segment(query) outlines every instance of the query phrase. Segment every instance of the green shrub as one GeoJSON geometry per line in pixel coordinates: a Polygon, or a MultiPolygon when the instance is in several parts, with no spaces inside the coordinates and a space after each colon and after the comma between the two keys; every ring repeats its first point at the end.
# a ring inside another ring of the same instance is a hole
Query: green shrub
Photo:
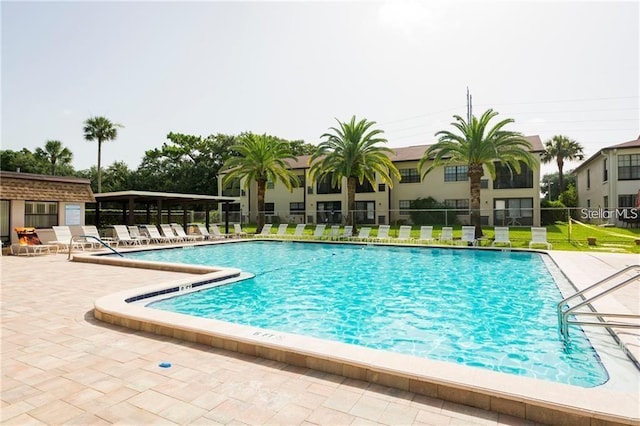
{"type": "Polygon", "coordinates": [[[541,226],[553,225],[556,221],[566,222],[567,218],[566,211],[566,207],[561,201],[557,201],[541,200],[541,226]]]}

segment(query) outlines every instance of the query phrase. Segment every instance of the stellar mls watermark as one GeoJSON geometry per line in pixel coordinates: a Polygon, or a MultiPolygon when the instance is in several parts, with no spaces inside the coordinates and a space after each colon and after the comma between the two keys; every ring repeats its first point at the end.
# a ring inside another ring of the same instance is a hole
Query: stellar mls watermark
{"type": "Polygon", "coordinates": [[[582,208],[581,211],[581,219],[603,219],[608,220],[612,219],[625,220],[637,220],[640,216],[640,209],[636,208],[628,208],[606,209],[599,208],[595,209],[589,208],[582,208]]]}

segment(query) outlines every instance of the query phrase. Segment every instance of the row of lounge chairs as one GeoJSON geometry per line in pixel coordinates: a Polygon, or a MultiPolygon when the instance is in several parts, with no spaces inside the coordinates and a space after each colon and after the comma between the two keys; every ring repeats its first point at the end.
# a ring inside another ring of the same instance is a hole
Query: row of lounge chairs
{"type": "MultiPolygon", "coordinates": [[[[433,226],[421,226],[418,239],[411,237],[412,227],[407,225],[400,226],[397,237],[390,237],[390,225],[380,225],[376,236],[370,236],[371,227],[362,227],[357,236],[353,236],[352,227],[348,225],[341,229],[338,225],[331,226],[328,233],[326,225],[318,224],[310,238],[338,240],[342,239],[387,242],[403,242],[428,243],[437,242],[443,244],[449,244],[460,243],[464,245],[478,246],[479,242],[475,235],[475,226],[462,226],[462,236],[458,239],[453,238],[453,227],[442,227],[440,234],[436,239],[433,234],[433,226]]],[[[307,224],[298,224],[292,234],[288,234],[288,224],[280,224],[275,233],[272,232],[273,224],[265,224],[260,232],[255,236],[266,238],[307,238],[304,233],[307,224]]],[[[543,244],[548,249],[552,249],[552,244],[547,241],[546,228],[538,227],[531,227],[532,238],[529,244],[529,249],[543,244]]],[[[509,227],[494,227],[494,239],[490,245],[494,246],[511,246],[509,227]]]]}

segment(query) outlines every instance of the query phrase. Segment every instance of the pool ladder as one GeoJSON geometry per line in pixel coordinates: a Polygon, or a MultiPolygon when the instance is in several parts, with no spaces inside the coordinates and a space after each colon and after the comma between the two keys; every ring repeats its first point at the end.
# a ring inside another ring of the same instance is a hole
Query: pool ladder
{"type": "Polygon", "coordinates": [[[590,303],[633,283],[640,284],[640,265],[631,265],[562,300],[557,306],[557,310],[559,327],[561,337],[565,342],[569,341],[569,324],[580,325],[595,326],[611,328],[636,328],[640,329],[640,315],[636,314],[605,313],[597,312],[590,303]],[[585,297],[585,293],[608,284],[615,283],[614,279],[620,281],[610,287],[603,290],[592,296],[585,297]],[[578,297],[582,298],[580,302],[573,306],[569,306],[569,302],[578,297]],[[578,318],[583,316],[591,317],[595,317],[598,321],[578,318]],[[638,320],[635,322],[624,322],[619,319],[629,319],[638,320]],[[589,308],[591,311],[577,311],[582,308],[589,308]],[[619,320],[607,320],[607,318],[616,318],[619,320]]]}
{"type": "Polygon", "coordinates": [[[86,235],[76,235],[71,237],[69,245],[68,260],[70,260],[74,241],[80,241],[84,240],[91,239],[95,240],[103,246],[119,256],[124,257],[123,255],[112,247],[106,242],[101,239],[94,236],[86,235]]]}

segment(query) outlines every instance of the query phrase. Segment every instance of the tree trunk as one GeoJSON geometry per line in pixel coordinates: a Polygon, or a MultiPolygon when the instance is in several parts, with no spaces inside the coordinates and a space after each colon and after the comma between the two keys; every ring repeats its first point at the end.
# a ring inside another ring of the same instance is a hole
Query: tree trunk
{"type": "Polygon", "coordinates": [[[353,235],[357,235],[356,220],[355,194],[356,190],[357,177],[347,177],[347,211],[348,223],[353,226],[353,230],[352,228],[353,235]]]}
{"type": "Polygon", "coordinates": [[[470,221],[471,225],[475,226],[475,237],[479,238],[483,236],[481,224],[481,202],[480,193],[481,177],[483,176],[484,172],[482,165],[469,164],[468,174],[470,181],[470,221]]]}
{"type": "Polygon", "coordinates": [[[97,183],[98,193],[101,193],[101,147],[102,141],[98,139],[98,151],[97,172],[97,183]]]}
{"type": "Polygon", "coordinates": [[[257,232],[261,232],[262,229],[265,223],[265,199],[266,183],[266,179],[257,179],[257,195],[258,215],[257,232]]]}
{"type": "Polygon", "coordinates": [[[558,169],[559,173],[558,175],[559,179],[559,194],[561,194],[564,190],[563,168],[564,163],[563,158],[562,156],[558,155],[557,160],[558,169]]]}

